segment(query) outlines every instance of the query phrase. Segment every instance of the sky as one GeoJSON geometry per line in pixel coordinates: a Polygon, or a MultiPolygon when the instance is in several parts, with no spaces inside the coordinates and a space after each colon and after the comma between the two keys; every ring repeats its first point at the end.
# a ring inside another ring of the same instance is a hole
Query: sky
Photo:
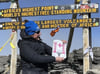
{"type": "MultiPolygon", "coordinates": [[[[19,0],[19,2],[20,8],[31,7],[44,6],[59,5],[67,5],[74,4],[74,0],[19,0]]],[[[60,28],[59,32],[57,32],[53,38],[52,36],[51,38],[50,33],[53,29],[41,29],[41,37],[43,41],[44,42],[51,46],[52,48],[53,44],[52,45],[53,41],[53,40],[57,39],[60,40],[64,40],[68,41],[69,34],[70,28],[60,28]]],[[[70,51],[71,52],[76,49],[79,49],[83,47],[83,28],[75,28],[74,32],[71,46],[70,51]]],[[[58,15],[42,16],[36,16],[26,17],[22,17],[22,20],[28,19],[29,20],[35,21],[36,20],[46,20],[61,19],[72,19],[72,14],[68,14],[66,15],[58,15]]],[[[92,27],[92,47],[100,47],[100,27],[92,27]]],[[[11,34],[12,30],[11,29],[9,30],[0,30],[0,47],[2,47],[4,43],[8,40],[11,34]]],[[[7,55],[11,54],[11,50],[10,43],[8,43],[3,49],[0,53],[0,56],[7,55]]],[[[8,3],[0,3],[0,9],[5,9],[10,8],[11,2],[6,2],[8,3]]],[[[100,18],[100,12],[97,13],[93,13],[91,14],[91,18],[100,18]]],[[[11,20],[11,18],[0,18],[0,22],[10,22],[11,20]]],[[[91,3],[99,3],[100,5],[100,0],[91,0],[91,3]]],[[[20,30],[17,30],[18,37],[17,40],[21,39],[20,38],[20,30]]],[[[77,18],[81,18],[83,17],[78,15],[77,18]]],[[[18,50],[18,55],[19,53],[19,48],[18,50]]],[[[100,11],[100,7],[99,10],[100,11]]]]}

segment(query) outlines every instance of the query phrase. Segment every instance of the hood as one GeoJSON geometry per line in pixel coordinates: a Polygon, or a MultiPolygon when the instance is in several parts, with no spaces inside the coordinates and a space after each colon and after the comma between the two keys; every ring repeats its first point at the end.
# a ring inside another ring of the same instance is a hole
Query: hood
{"type": "Polygon", "coordinates": [[[18,40],[18,44],[17,42],[19,48],[21,48],[23,40],[23,39],[27,40],[25,39],[31,39],[31,37],[26,34],[24,29],[22,29],[20,33],[20,35],[21,39],[18,40]]]}
{"type": "Polygon", "coordinates": [[[23,39],[32,38],[30,36],[26,34],[24,29],[22,29],[20,33],[20,37],[23,39]]]}

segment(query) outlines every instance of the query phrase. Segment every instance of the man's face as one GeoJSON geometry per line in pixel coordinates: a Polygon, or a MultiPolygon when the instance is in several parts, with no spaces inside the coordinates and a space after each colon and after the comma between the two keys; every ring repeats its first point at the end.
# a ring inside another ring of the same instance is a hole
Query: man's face
{"type": "Polygon", "coordinates": [[[36,32],[32,35],[30,36],[37,40],[39,40],[39,38],[41,34],[41,33],[42,32],[38,31],[36,32]]]}

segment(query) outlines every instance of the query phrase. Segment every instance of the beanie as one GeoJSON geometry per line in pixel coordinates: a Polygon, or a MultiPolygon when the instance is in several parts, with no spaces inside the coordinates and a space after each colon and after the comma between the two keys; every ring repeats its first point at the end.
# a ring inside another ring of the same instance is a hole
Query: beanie
{"type": "Polygon", "coordinates": [[[31,21],[29,21],[24,24],[25,26],[25,33],[28,35],[33,35],[35,32],[40,31],[39,27],[38,26],[35,22],[31,21]]]}

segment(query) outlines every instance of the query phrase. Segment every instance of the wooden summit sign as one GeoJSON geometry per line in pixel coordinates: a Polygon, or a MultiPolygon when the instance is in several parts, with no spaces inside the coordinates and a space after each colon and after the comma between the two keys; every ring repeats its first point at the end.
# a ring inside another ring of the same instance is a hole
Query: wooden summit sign
{"type": "MultiPolygon", "coordinates": [[[[53,20],[47,20],[33,21],[38,24],[41,29],[45,29],[56,28],[58,26],[61,28],[68,28],[73,27],[71,28],[79,27],[77,28],[82,27],[98,27],[99,25],[99,21],[100,19],[98,18],[90,18],[86,19],[67,19],[53,20]]],[[[24,22],[4,22],[0,23],[0,30],[13,29],[25,29],[24,22]]]]}
{"type": "Polygon", "coordinates": [[[4,18],[19,17],[34,16],[38,16],[53,15],[58,15],[67,14],[71,14],[78,13],[76,14],[81,13],[94,13],[98,12],[98,6],[99,8],[98,4],[94,3],[95,4],[91,3],[93,4],[82,5],[84,4],[77,4],[69,5],[55,6],[45,6],[37,7],[23,8],[18,8],[10,9],[12,8],[8,9],[4,9],[0,10],[0,18],[4,18]]]}

